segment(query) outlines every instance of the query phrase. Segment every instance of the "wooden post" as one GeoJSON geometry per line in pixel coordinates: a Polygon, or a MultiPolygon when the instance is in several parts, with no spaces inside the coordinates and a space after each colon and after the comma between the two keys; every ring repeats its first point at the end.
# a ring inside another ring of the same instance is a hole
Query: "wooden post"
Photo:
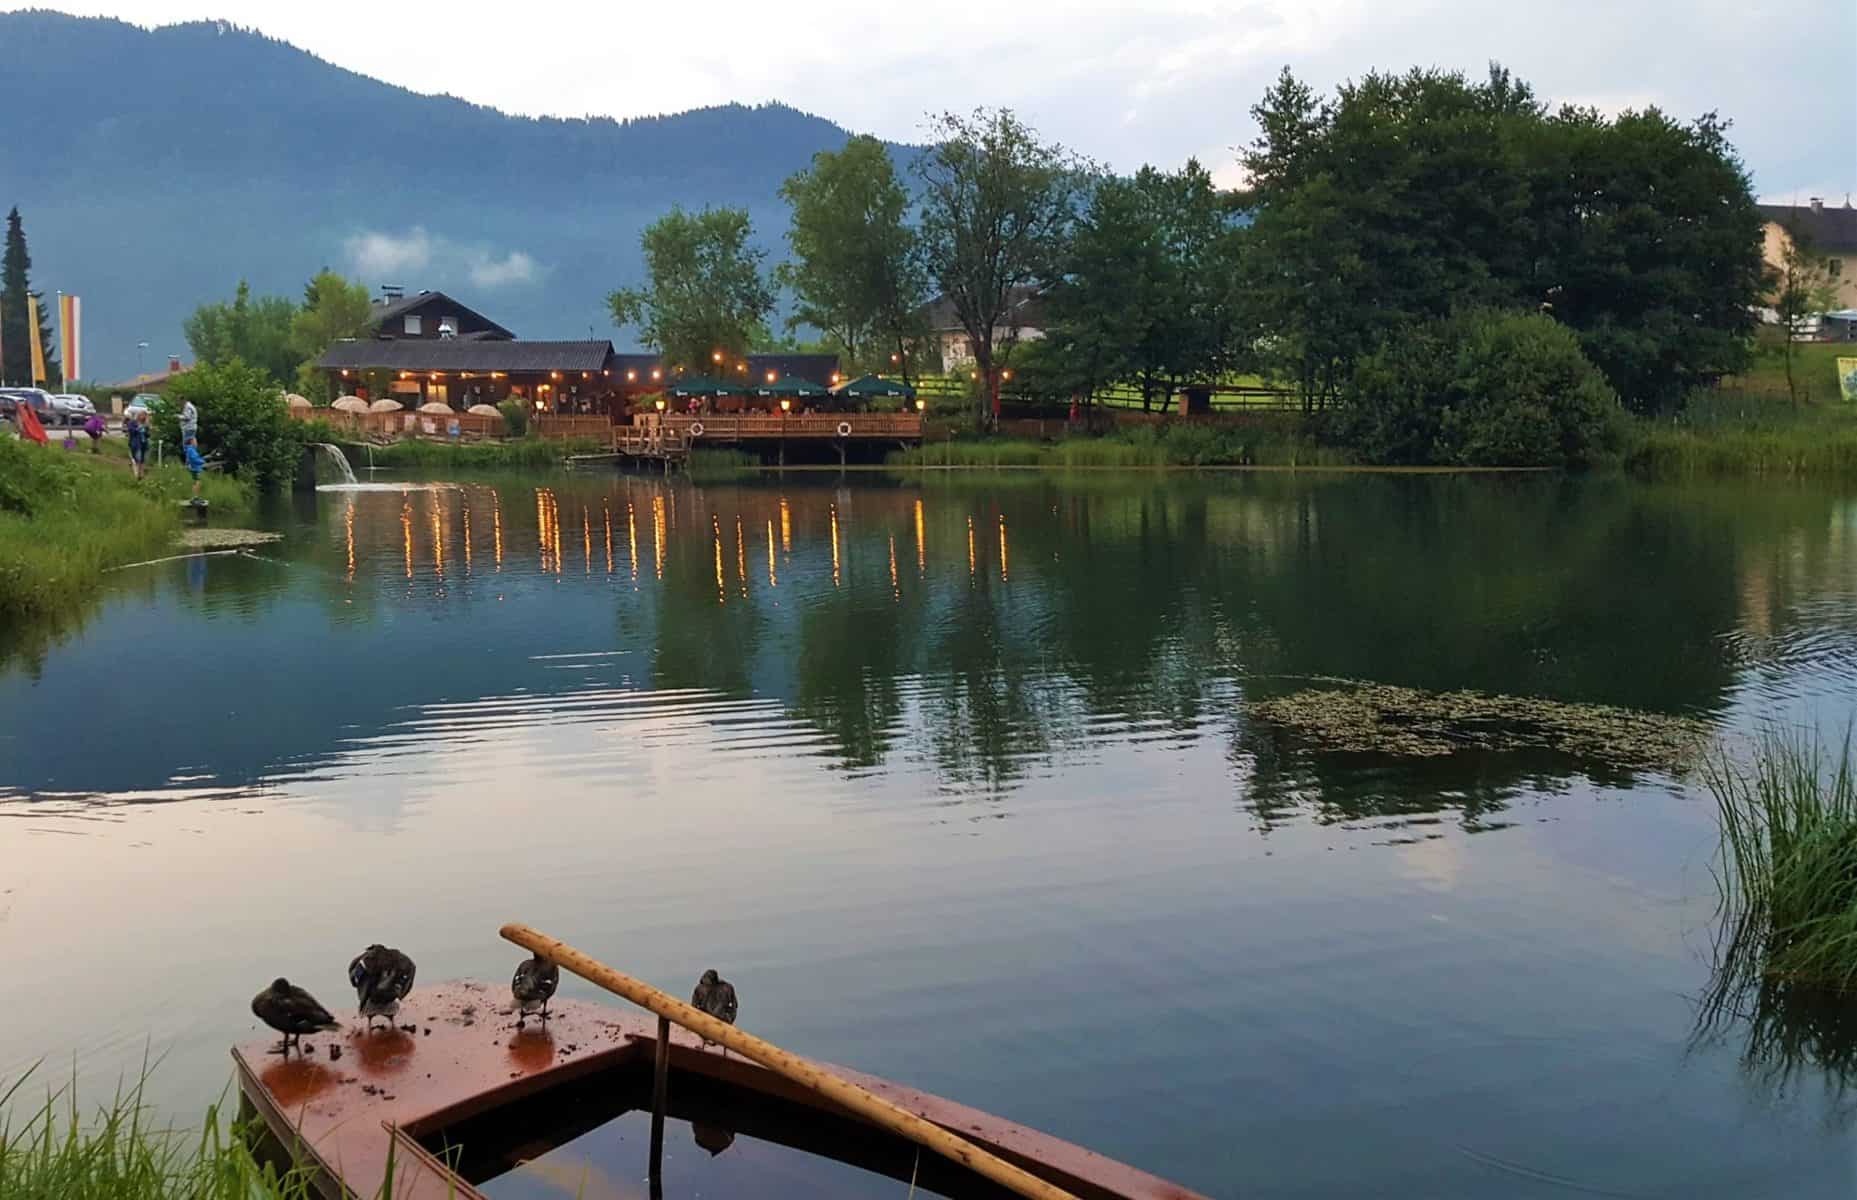
{"type": "Polygon", "coordinates": [[[879,1126],[934,1151],[1029,1200],[1077,1200],[1070,1193],[1002,1159],[958,1135],[800,1057],[722,1021],[647,984],[606,966],[575,948],[519,923],[503,925],[500,936],[583,978],[744,1057],[879,1126]]]}
{"type": "Polygon", "coordinates": [[[648,1173],[652,1194],[657,1195],[661,1190],[661,1168],[664,1127],[667,1100],[668,1060],[671,1023],[666,1017],[660,1015],[657,1025],[657,1041],[655,1051],[653,1097],[648,1173]]]}

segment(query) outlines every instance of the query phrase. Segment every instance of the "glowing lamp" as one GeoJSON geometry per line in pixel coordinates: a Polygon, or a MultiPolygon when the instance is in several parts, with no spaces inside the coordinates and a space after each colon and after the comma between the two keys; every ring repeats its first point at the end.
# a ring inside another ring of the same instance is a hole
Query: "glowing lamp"
{"type": "Polygon", "coordinates": [[[918,398],[915,403],[916,408],[918,412],[925,411],[926,403],[925,399],[918,398]]]}
{"type": "Polygon", "coordinates": [[[666,402],[661,396],[655,402],[655,407],[657,411],[661,413],[665,410],[666,402]]]}
{"type": "Polygon", "coordinates": [[[777,373],[772,370],[766,371],[766,381],[771,384],[776,381],[777,373]]]}
{"type": "Polygon", "coordinates": [[[660,380],[662,376],[662,371],[658,368],[653,368],[651,372],[651,379],[655,381],[660,380]]]}
{"type": "Polygon", "coordinates": [[[790,411],[791,405],[791,399],[784,398],[780,400],[780,408],[784,416],[790,411]]]}
{"type": "Polygon", "coordinates": [[[721,351],[717,350],[717,351],[712,352],[712,360],[716,363],[720,364],[723,359],[723,355],[721,351]]]}

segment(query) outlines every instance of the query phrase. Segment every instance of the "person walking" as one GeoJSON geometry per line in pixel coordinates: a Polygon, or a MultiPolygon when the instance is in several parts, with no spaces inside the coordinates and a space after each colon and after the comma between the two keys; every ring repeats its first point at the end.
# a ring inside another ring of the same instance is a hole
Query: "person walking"
{"type": "Polygon", "coordinates": [[[133,471],[136,479],[140,480],[146,477],[146,458],[150,437],[146,410],[130,413],[125,420],[125,429],[133,471]]]}
{"type": "Polygon", "coordinates": [[[185,463],[193,479],[192,501],[196,506],[202,503],[201,494],[201,472],[204,467],[204,460],[197,443],[199,414],[197,409],[190,399],[183,403],[179,416],[179,423],[185,463]]]}
{"type": "Polygon", "coordinates": [[[84,424],[84,430],[90,438],[93,455],[100,453],[100,443],[105,431],[105,424],[101,415],[92,413],[84,424]]]}

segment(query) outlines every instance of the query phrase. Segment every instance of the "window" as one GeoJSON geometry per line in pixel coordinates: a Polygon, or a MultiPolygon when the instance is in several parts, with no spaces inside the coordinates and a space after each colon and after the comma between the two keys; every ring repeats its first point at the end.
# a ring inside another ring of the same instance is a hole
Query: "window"
{"type": "Polygon", "coordinates": [[[422,323],[420,315],[407,315],[404,319],[404,333],[416,337],[422,333],[422,323]]]}

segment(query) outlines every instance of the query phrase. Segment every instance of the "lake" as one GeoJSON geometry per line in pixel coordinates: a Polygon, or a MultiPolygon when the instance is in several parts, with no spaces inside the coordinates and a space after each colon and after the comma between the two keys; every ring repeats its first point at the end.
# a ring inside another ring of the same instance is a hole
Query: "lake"
{"type": "Polygon", "coordinates": [[[347,1015],[346,962],[371,940],[406,948],[424,979],[507,979],[520,954],[495,936],[503,921],[523,920],[681,995],[711,966],[740,988],[742,1025],[794,1050],[915,1085],[1076,1141],[1219,1197],[1834,1196],[1857,1187],[1844,1075],[1857,1029],[1726,1019],[1698,1027],[1717,935],[1714,804],[1701,780],[1530,749],[1416,758],[1333,752],[1246,716],[1245,703],[1343,679],[1624,706],[1703,720],[1731,748],[1774,720],[1843,734],[1857,710],[1857,490],[1782,484],[1693,486],[1503,475],[972,473],[913,480],[807,475],[713,486],[606,475],[412,482],[296,497],[262,518],[286,538],[252,556],[199,558],[122,571],[83,627],[49,647],[0,642],[0,1081],[43,1058],[46,1078],[104,1090],[151,1055],[158,1101],[189,1119],[227,1083],[227,1046],[252,1035],[251,994],[282,973],[347,1015]]]}

